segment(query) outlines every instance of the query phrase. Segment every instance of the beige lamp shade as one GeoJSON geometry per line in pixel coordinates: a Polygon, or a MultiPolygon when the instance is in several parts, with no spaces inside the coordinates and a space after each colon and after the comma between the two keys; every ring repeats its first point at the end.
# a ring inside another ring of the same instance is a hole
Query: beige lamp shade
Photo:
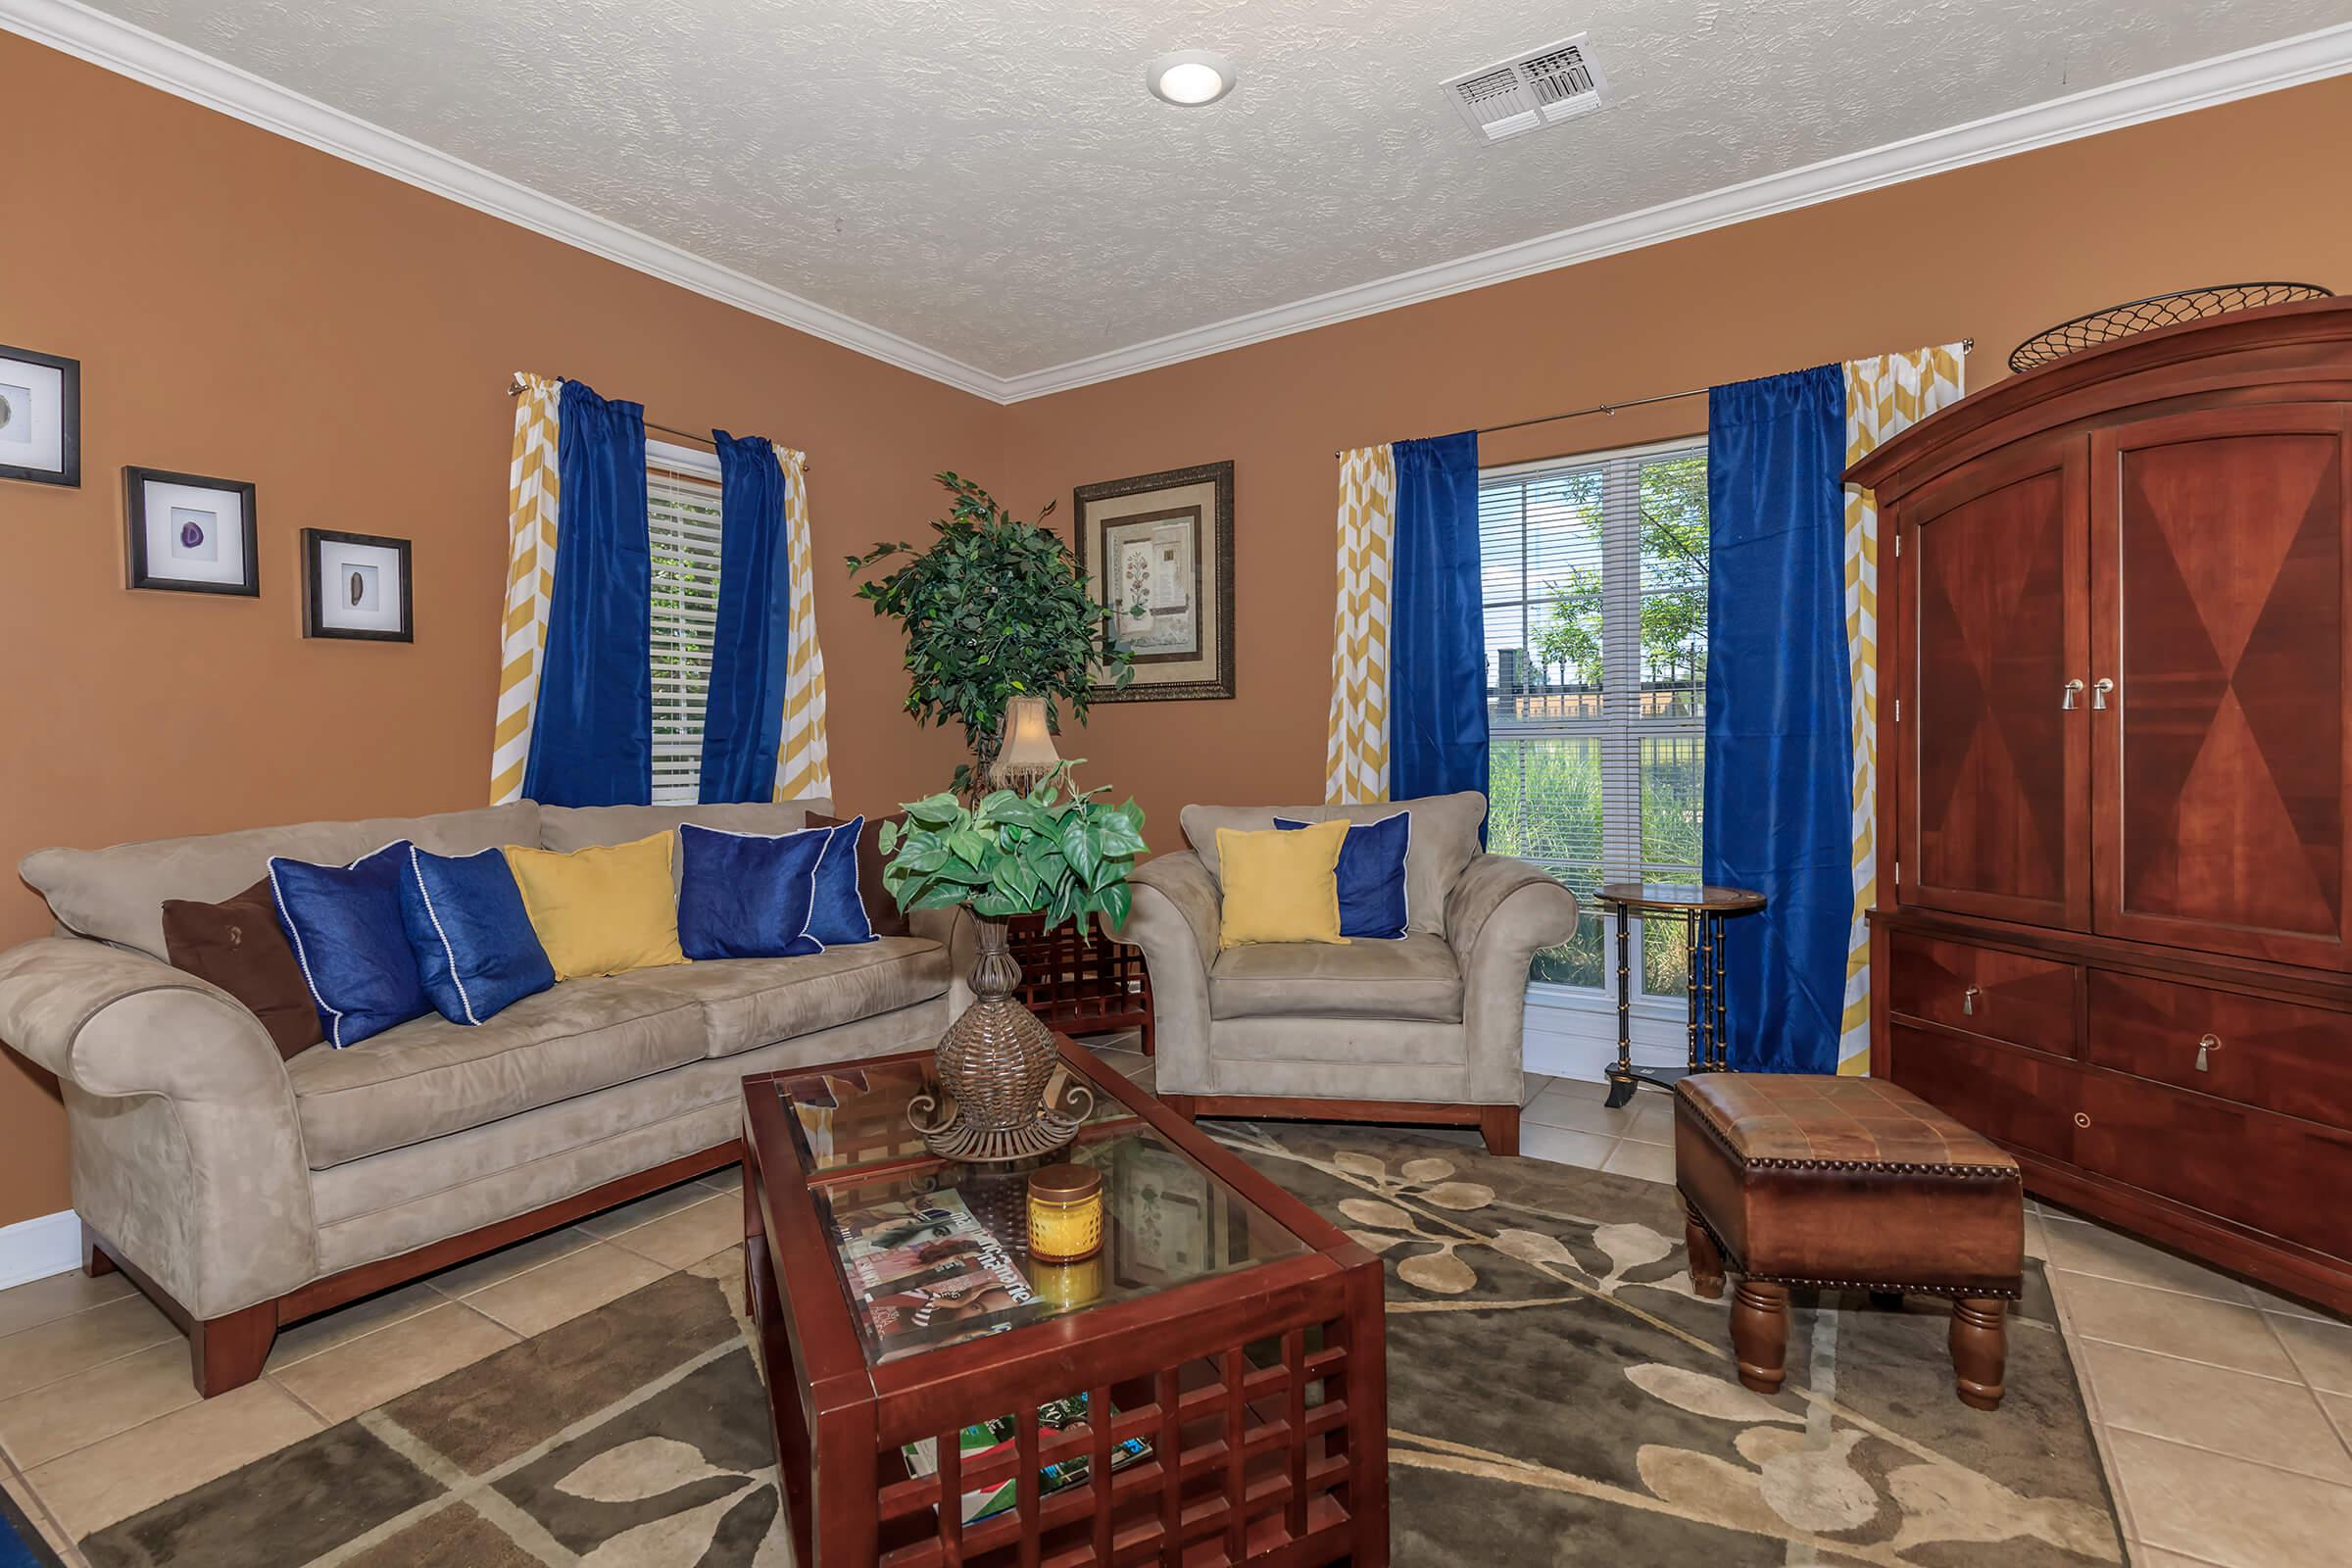
{"type": "Polygon", "coordinates": [[[1034,696],[1015,696],[1008,700],[1003,726],[1003,742],[995,765],[999,772],[1041,774],[1058,766],[1061,760],[1054,746],[1048,723],[1045,699],[1034,696]]]}

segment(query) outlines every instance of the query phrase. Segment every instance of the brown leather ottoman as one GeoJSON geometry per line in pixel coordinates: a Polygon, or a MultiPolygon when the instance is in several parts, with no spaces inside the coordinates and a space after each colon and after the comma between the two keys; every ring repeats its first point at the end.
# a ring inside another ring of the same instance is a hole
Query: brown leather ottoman
{"type": "Polygon", "coordinates": [[[2023,1263],[2023,1199],[2021,1171],[2010,1155],[1903,1089],[1882,1080],[1834,1076],[1706,1073],[1680,1079],[1675,1097],[1677,1184],[1686,1205],[1690,1265],[1694,1287],[1706,1298],[1720,1297],[1726,1265],[1741,1275],[1731,1319],[1740,1382],[1757,1393],[1776,1393],[1784,1382],[1788,1285],[1868,1291],[1880,1297],[1921,1292],[1954,1298],[1950,1345],[1960,1399],[1981,1410],[1997,1407],[2003,1392],[2006,1304],[2020,1294],[2023,1263]]]}

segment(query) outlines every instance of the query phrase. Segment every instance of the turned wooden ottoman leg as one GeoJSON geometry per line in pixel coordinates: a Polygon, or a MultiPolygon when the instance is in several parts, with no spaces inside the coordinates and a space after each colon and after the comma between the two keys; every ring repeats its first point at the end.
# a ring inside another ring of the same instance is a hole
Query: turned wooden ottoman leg
{"type": "Polygon", "coordinates": [[[1788,1290],[1784,1285],[1742,1278],[1736,1289],[1732,1317],[1732,1331],[1740,1383],[1750,1390],[1765,1395],[1778,1394],[1784,1381],[1788,1325],[1788,1290]]]}
{"type": "Polygon", "coordinates": [[[1989,1411],[1998,1407],[2004,1393],[2006,1301],[1997,1298],[1962,1298],[1955,1299],[1949,1341],[1959,1398],[1973,1408],[1989,1411]]]}
{"type": "Polygon", "coordinates": [[[1695,1294],[1706,1299],[1721,1298],[1724,1281],[1724,1265],[1722,1255],[1712,1236],[1699,1220],[1694,1209],[1686,1202],[1686,1236],[1689,1269],[1695,1294]]]}

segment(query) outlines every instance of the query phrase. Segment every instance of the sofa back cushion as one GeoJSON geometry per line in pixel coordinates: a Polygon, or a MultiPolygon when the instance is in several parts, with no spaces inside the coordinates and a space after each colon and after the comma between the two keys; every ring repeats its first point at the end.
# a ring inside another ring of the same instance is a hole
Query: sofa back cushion
{"type": "Polygon", "coordinates": [[[1406,811],[1412,815],[1406,870],[1406,894],[1410,930],[1445,937],[1445,905],[1450,890],[1481,848],[1479,830],[1488,810],[1486,797],[1477,791],[1396,802],[1253,808],[1186,806],[1180,815],[1186,839],[1212,877],[1220,880],[1215,835],[1220,827],[1251,832],[1271,830],[1277,817],[1312,823],[1344,818],[1368,824],[1406,811]]]}
{"type": "Polygon", "coordinates": [[[830,813],[831,798],[814,797],[793,801],[682,806],[541,807],[537,847],[561,852],[629,843],[690,823],[706,828],[744,834],[776,835],[797,831],[809,824],[808,812],[830,813]]]}
{"type": "Polygon", "coordinates": [[[416,817],[315,822],[119,845],[99,850],[44,849],[25,858],[19,866],[24,879],[45,898],[57,922],[76,934],[137,950],[170,961],[161,906],[167,899],[214,903],[231,898],[265,875],[271,856],[341,866],[403,838],[433,854],[463,855],[510,843],[536,844],[540,836],[540,807],[524,800],[490,808],[416,817]]]}

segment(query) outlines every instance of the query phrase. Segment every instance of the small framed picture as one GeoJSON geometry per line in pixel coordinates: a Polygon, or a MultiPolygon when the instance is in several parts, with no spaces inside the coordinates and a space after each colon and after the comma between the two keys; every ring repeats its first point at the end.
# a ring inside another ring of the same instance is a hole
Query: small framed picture
{"type": "Polygon", "coordinates": [[[124,467],[128,587],[258,597],[258,553],[256,547],[256,487],[250,483],[136,466],[124,467]]]}
{"type": "Polygon", "coordinates": [[[305,569],[305,637],[412,642],[411,540],[318,529],[302,530],[305,569]]]}
{"type": "Polygon", "coordinates": [[[4,346],[0,346],[0,478],[78,487],[80,480],[78,361],[4,346]]]}
{"type": "Polygon", "coordinates": [[[1235,695],[1233,549],[1234,464],[1225,462],[1078,487],[1074,493],[1076,558],[1090,593],[1103,612],[1112,642],[1132,656],[1132,678],[1125,688],[1116,687],[1098,669],[1093,702],[1232,699],[1235,695]]]}

